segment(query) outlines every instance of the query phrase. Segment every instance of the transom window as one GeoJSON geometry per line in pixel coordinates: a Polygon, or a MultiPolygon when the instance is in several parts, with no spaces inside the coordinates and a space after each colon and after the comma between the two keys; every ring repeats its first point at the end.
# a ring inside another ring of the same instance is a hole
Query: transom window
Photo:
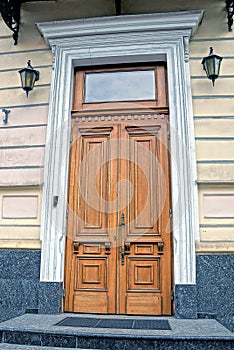
{"type": "Polygon", "coordinates": [[[80,87],[75,90],[73,106],[73,112],[84,110],[90,111],[93,110],[115,110],[120,108],[124,109],[147,108],[167,108],[168,104],[167,100],[166,65],[165,63],[159,63],[156,65],[122,67],[112,67],[92,69],[85,69],[77,70],[75,74],[75,86],[80,87]]]}
{"type": "Polygon", "coordinates": [[[155,83],[155,72],[152,68],[151,70],[118,71],[110,72],[85,73],[85,87],[84,102],[89,103],[123,101],[146,100],[155,100],[156,96],[155,95],[156,90],[155,83]]]}

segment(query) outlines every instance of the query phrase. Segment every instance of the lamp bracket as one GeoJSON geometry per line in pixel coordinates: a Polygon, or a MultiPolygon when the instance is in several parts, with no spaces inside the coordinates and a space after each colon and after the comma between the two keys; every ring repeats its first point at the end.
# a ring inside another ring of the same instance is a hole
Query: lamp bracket
{"type": "MultiPolygon", "coordinates": [[[[33,0],[0,0],[0,13],[4,21],[9,28],[9,29],[13,31],[14,46],[15,45],[17,45],[18,41],[18,37],[20,21],[20,16],[21,4],[24,3],[32,1],[33,0]]],[[[43,0],[41,1],[45,1],[47,0],[43,0]]]]}
{"type": "Polygon", "coordinates": [[[4,108],[2,108],[2,112],[6,114],[5,115],[3,118],[3,123],[6,124],[8,123],[8,116],[10,112],[11,111],[4,108]]]}
{"type": "MultiPolygon", "coordinates": [[[[18,37],[20,21],[20,14],[21,4],[27,2],[31,1],[29,0],[1,0],[0,3],[0,12],[4,21],[6,24],[13,32],[14,45],[17,45],[18,41],[18,37]]],[[[121,0],[115,0],[116,16],[121,15],[121,0]]]]}
{"type": "Polygon", "coordinates": [[[116,15],[119,16],[117,15],[121,15],[121,0],[115,0],[116,15]]]}
{"type": "Polygon", "coordinates": [[[233,20],[234,10],[234,1],[232,0],[226,0],[226,7],[228,22],[228,30],[231,31],[232,31],[233,20]]]}
{"type": "Polygon", "coordinates": [[[18,36],[20,19],[20,12],[21,0],[1,0],[0,3],[0,12],[4,21],[6,24],[13,32],[14,45],[17,45],[18,40],[18,36]]]}

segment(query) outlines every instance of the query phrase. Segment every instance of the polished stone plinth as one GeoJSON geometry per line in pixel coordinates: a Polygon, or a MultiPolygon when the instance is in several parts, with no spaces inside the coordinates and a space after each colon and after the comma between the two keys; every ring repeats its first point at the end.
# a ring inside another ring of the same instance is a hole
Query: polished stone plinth
{"type": "Polygon", "coordinates": [[[16,316],[21,315],[27,312],[37,312],[38,308],[38,294],[39,288],[40,266],[40,258],[41,252],[38,250],[0,250],[0,322],[16,316]]]}
{"type": "Polygon", "coordinates": [[[197,290],[196,285],[175,285],[175,314],[176,318],[189,319],[196,319],[197,317],[197,290]]]}
{"type": "Polygon", "coordinates": [[[40,282],[39,285],[38,309],[38,314],[57,314],[62,312],[63,292],[63,283],[61,282],[40,282]]]}
{"type": "Polygon", "coordinates": [[[225,326],[234,332],[234,258],[234,254],[208,254],[204,255],[197,255],[196,259],[197,263],[197,308],[198,314],[203,314],[212,315],[225,326]]]}

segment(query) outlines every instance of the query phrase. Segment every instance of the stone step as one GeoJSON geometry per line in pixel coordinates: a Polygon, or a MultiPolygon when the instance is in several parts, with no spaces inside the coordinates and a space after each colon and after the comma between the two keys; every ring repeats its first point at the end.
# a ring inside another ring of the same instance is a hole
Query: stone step
{"type": "MultiPolygon", "coordinates": [[[[3,349],[23,349],[27,350],[44,349],[81,349],[100,349],[111,350],[115,349],[136,350],[154,350],[158,349],[162,350],[189,350],[193,349],[202,350],[206,349],[219,350],[234,350],[234,341],[228,337],[216,337],[211,338],[189,337],[153,337],[117,335],[114,336],[105,334],[101,335],[89,335],[77,334],[72,336],[67,334],[55,334],[45,333],[41,334],[33,332],[11,332],[7,331],[7,343],[1,343],[3,349]],[[28,345],[21,346],[26,343],[28,343],[28,345]]],[[[3,332],[3,339],[5,335],[3,332]]]]}
{"type": "Polygon", "coordinates": [[[27,314],[0,324],[0,340],[5,349],[17,349],[17,346],[25,346],[27,350],[41,349],[43,350],[60,348],[65,349],[93,349],[117,350],[121,349],[130,350],[190,350],[195,349],[202,350],[206,349],[213,350],[234,350],[234,334],[224,327],[214,319],[207,319],[187,320],[171,318],[140,317],[104,315],[103,316],[81,315],[72,315],[72,318],[77,318],[79,327],[65,326],[61,325],[61,321],[71,316],[71,314],[49,315],[31,315],[27,314]],[[87,327],[89,319],[93,319],[91,323],[95,324],[98,318],[108,325],[108,320],[114,324],[113,320],[122,322],[123,326],[127,324],[129,320],[139,321],[140,320],[167,320],[171,328],[165,330],[147,329],[109,328],[87,327]],[[84,324],[82,326],[82,320],[84,320],[84,324]]]}
{"type": "MultiPolygon", "coordinates": [[[[25,345],[9,344],[4,343],[0,344],[0,350],[61,350],[61,348],[55,347],[49,347],[35,346],[25,345]]],[[[73,350],[70,348],[65,348],[63,347],[62,349],[65,350],[73,350]]],[[[75,349],[78,350],[96,350],[94,349],[75,349]]]]}

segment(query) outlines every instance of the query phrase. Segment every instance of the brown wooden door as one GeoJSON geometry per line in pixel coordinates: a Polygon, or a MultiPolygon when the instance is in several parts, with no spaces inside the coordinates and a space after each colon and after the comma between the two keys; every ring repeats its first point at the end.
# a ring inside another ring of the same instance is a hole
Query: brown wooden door
{"type": "Polygon", "coordinates": [[[150,113],[90,115],[80,115],[73,119],[73,142],[71,148],[69,196],[69,207],[67,239],[65,287],[66,288],[65,311],[91,313],[159,315],[171,315],[171,248],[170,225],[170,200],[167,137],[168,118],[164,114],[150,113]]]}

